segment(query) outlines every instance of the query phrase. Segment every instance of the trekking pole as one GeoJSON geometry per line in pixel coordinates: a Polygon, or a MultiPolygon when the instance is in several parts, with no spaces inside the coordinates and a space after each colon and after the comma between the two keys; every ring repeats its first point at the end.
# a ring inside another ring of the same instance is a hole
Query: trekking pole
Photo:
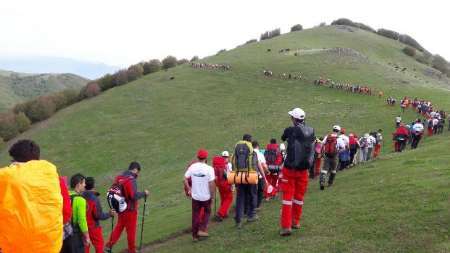
{"type": "Polygon", "coordinates": [[[214,214],[218,213],[216,212],[217,210],[217,204],[216,195],[217,189],[215,189],[214,196],[214,214]]]}
{"type": "Polygon", "coordinates": [[[144,228],[145,214],[147,198],[147,195],[145,195],[144,200],[144,204],[142,216],[141,232],[140,239],[139,252],[141,252],[142,248],[143,236],[144,228]]]}
{"type": "MultiPolygon", "coordinates": [[[[111,229],[110,240],[109,239],[110,243],[112,239],[112,235],[114,228],[114,216],[112,216],[111,219],[111,229]]],[[[110,248],[110,252],[112,253],[113,245],[111,244],[110,248]]]]}

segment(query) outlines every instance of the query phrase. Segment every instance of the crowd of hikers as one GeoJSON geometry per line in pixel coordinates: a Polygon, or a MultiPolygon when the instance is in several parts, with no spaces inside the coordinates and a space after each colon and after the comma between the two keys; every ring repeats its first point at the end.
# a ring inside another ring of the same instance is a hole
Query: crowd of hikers
{"type": "Polygon", "coordinates": [[[229,71],[231,70],[231,66],[227,64],[214,64],[198,62],[191,62],[191,67],[197,69],[201,69],[216,70],[229,71]]]}
{"type": "MultiPolygon", "coordinates": [[[[217,211],[214,207],[213,219],[219,223],[228,217],[235,196],[234,219],[237,229],[243,229],[245,219],[248,223],[258,221],[258,212],[264,200],[269,201],[277,197],[281,197],[280,236],[287,236],[300,227],[304,199],[309,180],[319,178],[318,183],[320,191],[334,184],[338,172],[378,157],[381,151],[383,140],[382,129],[363,134],[361,138],[338,125],[333,126],[329,134],[317,138],[314,129],[305,123],[306,115],[302,109],[296,108],[287,112],[293,124],[282,131],[280,144],[273,137],[264,148],[249,134],[245,134],[236,144],[232,152],[224,151],[220,154],[212,157],[212,166],[208,165],[209,152],[203,149],[198,150],[196,157],[187,167],[184,176],[184,188],[186,196],[192,200],[192,235],[194,243],[208,237],[208,226],[217,189],[220,197],[220,206],[217,211]]],[[[9,151],[12,161],[10,166],[0,169],[0,230],[0,253],[21,252],[48,252],[52,253],[65,252],[90,252],[91,246],[98,253],[111,251],[125,228],[127,234],[128,252],[136,252],[136,236],[138,220],[138,200],[144,199],[144,212],[149,191],[138,192],[136,180],[141,170],[141,165],[137,162],[131,162],[126,170],[115,178],[106,195],[108,209],[104,213],[96,187],[94,178],[77,173],[68,180],[58,175],[57,169],[52,163],[40,159],[40,148],[33,140],[20,140],[11,146],[9,151]],[[112,220],[113,229],[105,244],[103,236],[101,221],[112,220]],[[114,227],[115,217],[117,222],[114,227]]],[[[417,147],[425,128],[420,119],[407,127],[398,116],[396,120],[396,130],[394,137],[396,151],[402,151],[407,141],[411,141],[412,149],[417,147]]],[[[425,115],[432,120],[445,118],[445,112],[425,111],[425,115]]],[[[420,102],[414,107],[423,115],[423,109],[418,109],[420,102]]],[[[143,231],[141,227],[141,244],[143,231]]]]}
{"type": "MultiPolygon", "coordinates": [[[[315,83],[313,84],[320,86],[326,86],[330,88],[338,89],[346,91],[351,93],[367,95],[371,95],[375,94],[373,89],[370,87],[366,85],[355,84],[336,82],[330,79],[326,79],[321,77],[313,82],[315,83]]],[[[378,94],[379,96],[383,96],[383,92],[380,91],[378,94]]]]}
{"type": "MultiPolygon", "coordinates": [[[[301,80],[303,79],[303,75],[300,73],[287,73],[283,72],[283,73],[278,74],[278,78],[284,80],[292,80],[290,79],[297,80],[301,80]]],[[[262,72],[265,77],[273,77],[274,74],[273,73],[271,70],[264,69],[262,72]]]]}

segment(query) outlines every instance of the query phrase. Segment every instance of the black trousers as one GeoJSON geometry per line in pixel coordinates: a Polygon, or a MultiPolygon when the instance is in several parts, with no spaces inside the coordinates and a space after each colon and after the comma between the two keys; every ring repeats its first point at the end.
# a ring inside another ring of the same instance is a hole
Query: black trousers
{"type": "Polygon", "coordinates": [[[257,212],[255,211],[257,204],[257,185],[243,184],[239,184],[235,186],[237,191],[236,196],[235,222],[240,223],[244,215],[244,211],[248,218],[253,218],[257,212]]]}
{"type": "Polygon", "coordinates": [[[257,208],[259,208],[261,204],[263,199],[264,199],[264,190],[265,184],[264,180],[260,179],[259,179],[258,183],[257,198],[257,208]]]}
{"type": "Polygon", "coordinates": [[[413,135],[412,138],[411,147],[412,149],[416,149],[420,141],[422,136],[420,135],[413,135]]]}

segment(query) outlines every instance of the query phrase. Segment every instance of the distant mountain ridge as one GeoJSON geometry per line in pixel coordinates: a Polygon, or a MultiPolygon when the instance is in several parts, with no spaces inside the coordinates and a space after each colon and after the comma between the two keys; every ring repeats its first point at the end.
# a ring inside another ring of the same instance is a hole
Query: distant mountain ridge
{"type": "Polygon", "coordinates": [[[113,73],[121,68],[117,66],[112,66],[102,63],[97,63],[72,59],[59,57],[24,56],[0,56],[0,69],[24,73],[31,73],[35,74],[40,73],[71,73],[90,79],[96,79],[108,73],[113,73]]]}
{"type": "Polygon", "coordinates": [[[30,99],[39,96],[66,89],[80,89],[90,80],[74,74],[65,73],[67,74],[35,74],[19,73],[10,71],[0,70],[0,112],[11,108],[16,104],[30,99]]]}

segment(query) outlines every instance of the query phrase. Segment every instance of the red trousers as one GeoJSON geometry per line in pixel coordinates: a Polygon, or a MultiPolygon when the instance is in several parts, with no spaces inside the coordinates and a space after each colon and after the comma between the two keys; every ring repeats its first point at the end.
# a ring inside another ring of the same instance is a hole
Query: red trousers
{"type": "Polygon", "coordinates": [[[218,184],[218,186],[221,201],[219,211],[218,209],[217,215],[221,217],[221,218],[225,218],[228,217],[228,213],[232,203],[233,199],[233,194],[231,186],[226,182],[218,184]]]}
{"type": "Polygon", "coordinates": [[[308,170],[294,170],[286,168],[282,168],[282,175],[280,178],[280,188],[282,192],[281,226],[284,229],[290,229],[294,225],[300,225],[300,221],[302,213],[303,202],[304,196],[306,192],[308,183],[308,170]]]}
{"type": "Polygon", "coordinates": [[[135,244],[136,240],[137,218],[138,214],[136,209],[135,211],[126,211],[118,215],[118,221],[111,235],[110,241],[106,245],[110,248],[118,241],[124,228],[127,233],[128,247],[128,253],[136,253],[136,248],[135,244]]]}
{"type": "Polygon", "coordinates": [[[374,158],[378,157],[381,151],[381,144],[376,144],[374,150],[373,156],[374,158]]]}
{"type": "Polygon", "coordinates": [[[427,128],[428,132],[428,136],[432,136],[433,134],[433,128],[428,128],[430,127],[427,128]]]}
{"type": "Polygon", "coordinates": [[[320,157],[316,157],[318,158],[315,158],[314,169],[314,177],[315,177],[320,175],[321,167],[321,163],[322,159],[320,157]]]}
{"type": "MultiPolygon", "coordinates": [[[[94,247],[96,253],[103,253],[104,251],[104,241],[102,231],[102,227],[98,226],[93,226],[95,227],[88,227],[89,236],[93,247],[94,247]]],[[[89,247],[85,247],[85,253],[90,253],[90,245],[89,247]]]]}
{"type": "Polygon", "coordinates": [[[268,198],[273,197],[277,194],[278,190],[278,174],[274,174],[270,173],[271,174],[266,175],[267,180],[269,184],[273,186],[275,190],[270,194],[267,193],[265,197],[268,198]]]}

